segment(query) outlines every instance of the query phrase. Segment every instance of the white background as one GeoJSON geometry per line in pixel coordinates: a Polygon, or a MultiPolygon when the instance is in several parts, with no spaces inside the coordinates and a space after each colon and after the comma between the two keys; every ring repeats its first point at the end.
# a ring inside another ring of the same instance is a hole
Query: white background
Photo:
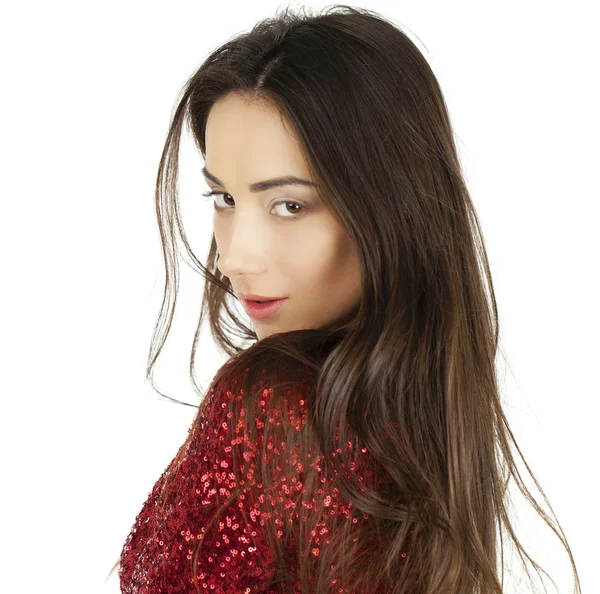
{"type": "MultiPolygon", "coordinates": [[[[212,49],[276,11],[278,2],[106,1],[5,3],[0,40],[2,68],[0,131],[3,170],[0,233],[2,264],[2,427],[3,592],[118,593],[117,573],[104,582],[150,489],[184,440],[195,409],[159,399],[144,379],[149,342],[162,297],[164,272],[154,209],[154,183],[171,113],[182,85],[212,49]]],[[[598,37],[592,2],[507,1],[485,2],[410,1],[358,3],[398,22],[425,54],[441,84],[452,119],[468,185],[483,226],[500,313],[501,345],[509,364],[502,384],[509,420],[528,463],[535,472],[567,536],[580,571],[584,593],[600,592],[598,561],[598,362],[599,150],[598,37]]],[[[155,374],[161,392],[197,405],[188,377],[188,357],[203,281],[181,262],[180,310],[155,374]]],[[[554,535],[519,500],[517,510],[523,519],[518,534],[528,551],[556,580],[561,593],[574,591],[566,553],[554,535]]],[[[197,186],[182,186],[185,225],[199,256],[205,255],[210,233],[208,213],[194,202],[197,186]]],[[[204,387],[224,360],[205,331],[197,370],[204,387]]],[[[317,9],[326,3],[306,2],[317,9]]]]}

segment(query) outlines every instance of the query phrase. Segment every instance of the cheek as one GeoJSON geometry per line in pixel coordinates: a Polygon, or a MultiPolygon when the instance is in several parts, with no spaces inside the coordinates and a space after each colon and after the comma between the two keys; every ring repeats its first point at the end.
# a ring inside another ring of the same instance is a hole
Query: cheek
{"type": "Polygon", "coordinates": [[[320,306],[327,304],[336,310],[350,307],[357,302],[361,291],[360,263],[356,248],[348,236],[340,233],[333,234],[329,233],[318,241],[316,237],[302,252],[302,256],[295,269],[296,279],[306,294],[313,297],[312,303],[320,306]]]}

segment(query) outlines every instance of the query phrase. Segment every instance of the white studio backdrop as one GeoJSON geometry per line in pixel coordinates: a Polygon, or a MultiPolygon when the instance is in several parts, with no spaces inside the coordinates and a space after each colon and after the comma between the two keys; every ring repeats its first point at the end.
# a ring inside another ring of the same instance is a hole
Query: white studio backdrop
{"type": "MultiPolygon", "coordinates": [[[[164,272],[154,208],[154,183],[171,113],[182,85],[212,49],[287,4],[278,2],[122,1],[4,3],[0,40],[3,80],[0,109],[3,192],[0,241],[3,266],[2,351],[4,389],[1,435],[4,476],[3,591],[19,594],[49,591],[67,594],[120,592],[116,572],[104,582],[149,491],[185,438],[195,409],[159,399],[144,380],[150,338],[162,299],[164,272]]],[[[510,422],[521,449],[545,491],[573,549],[585,593],[599,592],[596,500],[599,332],[598,241],[598,40],[592,2],[505,1],[501,3],[415,0],[357,3],[394,20],[416,42],[438,77],[450,112],[468,184],[483,227],[500,313],[501,346],[508,359],[503,388],[510,422]]],[[[159,389],[173,397],[197,405],[188,377],[188,360],[203,281],[183,262],[174,328],[155,371],[159,389]]],[[[574,591],[568,559],[557,538],[534,518],[521,498],[516,513],[523,511],[518,535],[531,555],[554,576],[561,594],[574,591]]],[[[198,201],[200,156],[184,143],[181,188],[184,222],[196,253],[203,256],[209,244],[211,217],[198,201]]],[[[205,330],[197,361],[200,382],[206,387],[224,359],[205,330]]],[[[306,1],[305,6],[326,7],[326,3],[306,1]]]]}

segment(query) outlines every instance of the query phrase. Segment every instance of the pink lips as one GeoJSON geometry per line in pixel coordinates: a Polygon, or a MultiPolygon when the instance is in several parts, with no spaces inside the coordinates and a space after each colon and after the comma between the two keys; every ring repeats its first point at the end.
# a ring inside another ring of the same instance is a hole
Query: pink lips
{"type": "Polygon", "coordinates": [[[243,305],[248,315],[255,319],[265,319],[274,315],[288,298],[284,298],[260,303],[247,299],[242,300],[243,305]]]}

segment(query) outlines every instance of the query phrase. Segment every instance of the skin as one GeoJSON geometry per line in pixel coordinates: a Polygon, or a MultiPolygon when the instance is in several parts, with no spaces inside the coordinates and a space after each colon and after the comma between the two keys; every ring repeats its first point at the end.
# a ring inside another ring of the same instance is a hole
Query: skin
{"type": "Polygon", "coordinates": [[[229,278],[234,292],[242,302],[240,293],[252,293],[272,297],[287,297],[282,306],[272,317],[262,320],[250,318],[259,340],[276,332],[317,328],[346,317],[358,307],[361,289],[360,268],[356,247],[345,230],[331,214],[320,199],[316,187],[289,185],[254,193],[249,190],[249,184],[277,177],[293,175],[305,180],[313,181],[299,144],[274,107],[236,94],[229,94],[216,102],[210,110],[206,127],[206,169],[223,183],[217,184],[205,176],[206,182],[217,195],[208,198],[214,206],[213,227],[219,255],[217,265],[221,273],[229,278]]]}

